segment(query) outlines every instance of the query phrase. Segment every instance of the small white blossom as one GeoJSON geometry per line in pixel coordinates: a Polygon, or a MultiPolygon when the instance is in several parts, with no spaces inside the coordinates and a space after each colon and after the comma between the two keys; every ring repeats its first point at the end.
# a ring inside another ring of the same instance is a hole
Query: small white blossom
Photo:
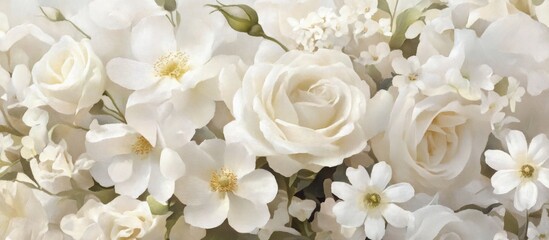
{"type": "Polygon", "coordinates": [[[316,207],[316,203],[312,200],[308,199],[303,200],[299,198],[295,197],[293,197],[289,207],[288,210],[290,215],[296,217],[298,220],[302,221],[306,221],[310,216],[313,211],[316,207]]]}
{"type": "Polygon", "coordinates": [[[414,196],[414,189],[409,183],[400,183],[386,187],[392,176],[392,171],[390,166],[383,161],[374,165],[371,176],[367,172],[365,168],[361,166],[357,168],[348,168],[346,174],[351,184],[340,182],[336,182],[332,183],[332,192],[344,201],[335,204],[333,209],[337,222],[346,227],[358,227],[363,225],[367,237],[374,240],[382,239],[385,234],[385,220],[392,226],[402,228],[407,226],[412,217],[411,213],[399,207],[394,203],[399,203],[406,202],[414,196]]]}
{"type": "Polygon", "coordinates": [[[507,146],[509,153],[504,152],[500,150],[488,150],[485,152],[486,162],[489,166],[497,171],[491,179],[495,194],[505,194],[516,188],[514,199],[514,205],[517,210],[522,211],[532,208],[536,203],[538,199],[539,183],[548,188],[549,188],[549,169],[544,165],[549,157],[549,141],[545,134],[540,134],[533,138],[529,145],[527,143],[523,133],[516,130],[510,130],[506,137],[507,146]]]}

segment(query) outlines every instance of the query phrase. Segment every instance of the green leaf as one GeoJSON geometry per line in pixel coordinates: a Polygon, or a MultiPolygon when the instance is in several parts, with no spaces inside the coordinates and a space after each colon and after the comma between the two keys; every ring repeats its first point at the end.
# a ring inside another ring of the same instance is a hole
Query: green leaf
{"type": "Polygon", "coordinates": [[[397,49],[401,47],[406,39],[405,37],[405,33],[409,26],[416,21],[421,17],[422,13],[421,11],[415,8],[409,8],[397,16],[396,21],[396,27],[390,40],[389,44],[392,49],[397,49]]]}
{"type": "Polygon", "coordinates": [[[309,240],[309,238],[303,236],[299,236],[295,235],[285,232],[276,231],[270,236],[269,240],[309,240]]]}
{"type": "Polygon", "coordinates": [[[175,11],[177,9],[177,5],[176,0],[165,0],[164,7],[165,10],[169,12],[175,11]]]}
{"type": "Polygon", "coordinates": [[[96,103],[95,103],[89,111],[91,114],[96,115],[103,115],[106,113],[103,110],[104,105],[103,100],[100,100],[96,103]]]}
{"type": "Polygon", "coordinates": [[[163,215],[167,213],[168,213],[169,210],[167,205],[165,205],[159,202],[150,195],[148,196],[147,196],[146,200],[148,204],[152,214],[157,215],[163,215]]]}
{"type": "Polygon", "coordinates": [[[165,1],[166,0],[155,0],[156,4],[161,7],[164,7],[165,1]]]}
{"type": "Polygon", "coordinates": [[[181,22],[181,15],[177,10],[176,13],[176,18],[175,23],[176,21],[176,26],[179,26],[181,22]]]}
{"type": "Polygon", "coordinates": [[[379,0],[378,3],[378,9],[379,9],[388,13],[391,14],[391,12],[388,5],[387,0],[379,0]]]}
{"type": "Polygon", "coordinates": [[[544,0],[532,0],[532,2],[535,6],[539,6],[539,5],[543,4],[544,0]]]}
{"type": "Polygon", "coordinates": [[[514,235],[518,235],[519,231],[519,227],[517,219],[508,211],[506,210],[504,217],[504,230],[516,234],[514,235]]]}

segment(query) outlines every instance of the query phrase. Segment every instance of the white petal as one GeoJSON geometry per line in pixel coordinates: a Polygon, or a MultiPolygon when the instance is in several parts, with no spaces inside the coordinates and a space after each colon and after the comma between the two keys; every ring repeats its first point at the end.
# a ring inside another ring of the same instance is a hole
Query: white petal
{"type": "Polygon", "coordinates": [[[515,191],[514,205],[516,209],[520,211],[527,210],[533,207],[535,204],[537,200],[538,195],[538,191],[537,187],[534,182],[528,181],[527,181],[518,186],[516,192],[515,191]]]}
{"type": "Polygon", "coordinates": [[[395,72],[395,73],[399,74],[404,75],[410,74],[412,71],[411,67],[407,60],[403,58],[395,58],[392,62],[392,66],[395,72]]]}
{"type": "Polygon", "coordinates": [[[394,204],[388,204],[382,209],[382,214],[386,221],[391,225],[395,227],[400,228],[406,227],[409,221],[411,216],[410,212],[405,210],[394,204]]]}
{"type": "Polygon", "coordinates": [[[240,177],[245,175],[251,172],[255,169],[256,164],[256,160],[255,156],[251,155],[243,145],[234,143],[229,143],[225,149],[224,157],[225,161],[225,166],[230,169],[234,171],[237,176],[240,177]]]}
{"type": "Polygon", "coordinates": [[[143,160],[141,161],[133,161],[133,169],[132,176],[127,180],[123,182],[115,184],[115,192],[122,195],[126,195],[135,198],[139,197],[143,192],[147,189],[150,177],[151,168],[148,161],[143,160]]]}
{"type": "Polygon", "coordinates": [[[538,175],[537,177],[538,181],[542,183],[545,187],[549,188],[549,169],[541,167],[539,168],[538,169],[538,175]]]}
{"type": "Polygon", "coordinates": [[[339,198],[345,200],[355,200],[359,194],[359,191],[348,184],[343,182],[333,182],[331,188],[332,193],[338,197],[339,198]]]}
{"type": "Polygon", "coordinates": [[[373,185],[377,187],[380,191],[384,189],[386,189],[385,188],[389,182],[392,176],[392,170],[390,166],[386,163],[384,162],[380,162],[376,164],[375,164],[372,170],[370,185],[373,185]]]}
{"type": "Polygon", "coordinates": [[[176,110],[180,112],[187,119],[194,124],[193,128],[200,128],[206,125],[213,118],[215,111],[215,103],[213,99],[200,93],[197,89],[186,89],[184,90],[179,90],[173,91],[172,96],[172,101],[176,110]]]}
{"type": "Polygon", "coordinates": [[[265,170],[261,169],[257,169],[239,179],[238,182],[238,187],[235,193],[238,196],[249,200],[257,204],[266,204],[272,201],[276,196],[278,187],[275,179],[273,175],[269,172],[265,170]]]}
{"type": "Polygon", "coordinates": [[[528,155],[530,159],[534,162],[539,165],[543,164],[549,157],[549,140],[545,134],[540,134],[533,138],[528,147],[528,155]]]}
{"type": "Polygon", "coordinates": [[[364,210],[359,209],[354,201],[342,201],[335,204],[332,209],[333,212],[336,217],[336,221],[340,224],[346,227],[357,227],[361,226],[364,222],[367,214],[364,210]]]}
{"type": "Polygon", "coordinates": [[[524,134],[521,132],[516,130],[512,130],[507,134],[506,139],[507,147],[511,156],[515,159],[516,159],[520,158],[525,156],[522,154],[527,154],[527,143],[524,134]]]}
{"type": "Polygon", "coordinates": [[[243,233],[248,233],[252,231],[257,228],[265,226],[270,217],[269,209],[266,204],[256,204],[246,199],[233,195],[229,194],[230,207],[228,215],[228,221],[230,226],[237,231],[243,233]]]}
{"type": "Polygon", "coordinates": [[[183,203],[189,205],[199,205],[207,201],[212,195],[217,194],[210,190],[210,186],[208,182],[199,178],[191,176],[187,176],[180,179],[176,182],[175,190],[174,192],[176,197],[183,203]]]}
{"type": "Polygon", "coordinates": [[[172,180],[176,180],[182,176],[185,172],[185,166],[183,162],[178,153],[173,150],[168,148],[164,148],[161,153],[160,160],[159,165],[160,163],[160,170],[163,176],[167,178],[172,180]]]}
{"type": "Polygon", "coordinates": [[[484,153],[485,155],[485,159],[487,164],[492,168],[496,170],[501,170],[512,169],[516,168],[517,163],[512,159],[510,155],[500,150],[488,150],[484,153]]]}
{"type": "Polygon", "coordinates": [[[359,189],[360,190],[365,191],[368,186],[369,181],[370,183],[370,178],[368,173],[364,167],[359,165],[358,168],[347,168],[346,173],[347,176],[350,182],[353,186],[354,187],[359,189]]]}
{"type": "Polygon", "coordinates": [[[366,236],[372,240],[381,240],[385,234],[385,223],[384,219],[380,216],[370,216],[368,217],[367,217],[365,222],[364,225],[366,236]]]}
{"type": "Polygon", "coordinates": [[[388,202],[392,202],[399,203],[405,202],[411,199],[414,195],[414,190],[412,186],[408,183],[400,183],[389,186],[383,192],[384,197],[386,197],[388,202]]]}
{"type": "Polygon", "coordinates": [[[132,171],[133,165],[132,155],[128,154],[124,154],[126,155],[121,155],[114,158],[112,163],[109,165],[108,170],[109,175],[114,182],[116,183],[125,181],[132,175],[132,171]]]}
{"type": "Polygon", "coordinates": [[[492,185],[494,188],[494,193],[497,194],[502,194],[506,193],[510,191],[519,185],[521,181],[519,174],[516,170],[501,170],[499,171],[498,171],[492,176],[491,181],[492,185]]]}
{"type": "Polygon", "coordinates": [[[165,16],[153,16],[142,19],[138,24],[133,27],[131,36],[132,48],[133,53],[136,58],[144,62],[153,63],[161,56],[169,52],[176,50],[176,42],[173,30],[173,28],[165,16]]]}
{"type": "Polygon", "coordinates": [[[155,83],[157,79],[154,75],[154,71],[152,65],[145,63],[140,62],[133,60],[122,58],[114,58],[107,63],[106,70],[108,75],[111,80],[115,83],[125,88],[132,90],[136,90],[143,89],[155,83]]]}
{"type": "Polygon", "coordinates": [[[161,174],[160,169],[159,163],[152,159],[151,164],[151,177],[149,181],[148,191],[155,199],[161,202],[166,202],[174,194],[175,184],[174,179],[169,179],[165,177],[161,174]]]}
{"type": "Polygon", "coordinates": [[[229,200],[226,196],[222,198],[218,195],[214,194],[206,201],[199,205],[187,205],[184,210],[185,221],[191,225],[202,228],[210,229],[218,226],[222,224],[228,215],[229,209],[229,200]]]}

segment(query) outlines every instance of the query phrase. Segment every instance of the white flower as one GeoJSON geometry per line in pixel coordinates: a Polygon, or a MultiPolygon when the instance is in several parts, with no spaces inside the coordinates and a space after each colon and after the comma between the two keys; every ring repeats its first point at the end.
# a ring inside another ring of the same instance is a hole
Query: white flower
{"type": "Polygon", "coordinates": [[[363,228],[353,228],[345,227],[336,222],[336,217],[332,210],[334,205],[337,204],[333,198],[328,198],[320,205],[320,211],[315,213],[314,219],[312,223],[312,228],[317,234],[314,240],[362,240],[366,238],[363,228]]]}
{"type": "Polygon", "coordinates": [[[138,0],[134,1],[130,4],[122,0],[94,0],[89,3],[90,19],[96,24],[106,29],[115,30],[129,27],[133,23],[145,16],[163,13],[163,9],[154,2],[143,0],[138,0]]]}
{"type": "Polygon", "coordinates": [[[7,153],[17,149],[17,146],[14,145],[14,142],[11,134],[1,134],[0,132],[0,166],[3,162],[7,163],[11,162],[7,155],[7,153]]]}
{"type": "Polygon", "coordinates": [[[47,104],[57,111],[64,114],[75,114],[84,108],[89,107],[99,101],[104,91],[106,79],[102,62],[94,52],[86,38],[78,42],[65,35],[60,41],[53,45],[49,51],[35,64],[32,70],[33,81],[43,95],[47,104]]]}
{"type": "Polygon", "coordinates": [[[181,156],[187,165],[187,174],[177,181],[175,194],[181,202],[185,204],[184,215],[186,222],[197,227],[210,229],[219,226],[227,219],[230,226],[239,232],[250,232],[266,224],[270,216],[267,204],[273,200],[278,190],[277,184],[272,174],[262,169],[255,170],[255,157],[249,154],[243,146],[238,144],[227,144],[220,140],[205,140],[199,147],[192,141],[181,149],[181,156]]]}
{"type": "Polygon", "coordinates": [[[497,171],[491,179],[495,194],[505,194],[516,188],[514,199],[514,205],[516,209],[520,211],[527,210],[533,207],[538,199],[538,193],[539,183],[549,189],[549,169],[544,165],[549,157],[549,140],[544,134],[540,134],[533,138],[529,145],[527,143],[523,133],[516,130],[510,130],[506,137],[507,146],[509,153],[506,153],[500,150],[488,150],[485,152],[486,162],[489,166],[497,171]]]}
{"type": "Polygon", "coordinates": [[[58,144],[51,142],[44,148],[37,158],[30,160],[30,164],[31,170],[35,179],[40,186],[52,194],[56,194],[63,191],[72,190],[74,185],[72,185],[73,179],[75,184],[83,189],[87,189],[93,185],[93,180],[87,171],[91,162],[85,163],[89,160],[80,159],[80,162],[73,163],[72,156],[66,151],[67,145],[65,141],[61,140],[62,141],[58,144]]]}
{"type": "Polygon", "coordinates": [[[158,145],[153,145],[129,126],[124,124],[108,124],[100,126],[94,123],[90,126],[90,130],[86,135],[86,148],[88,157],[96,162],[90,170],[90,172],[96,181],[103,186],[114,186],[117,193],[137,198],[146,190],[157,200],[161,202],[165,202],[173,195],[175,180],[185,173],[185,166],[179,157],[178,153],[171,149],[158,145]]]}
{"type": "Polygon", "coordinates": [[[198,19],[191,24],[182,24],[175,34],[173,27],[165,16],[151,16],[141,20],[132,28],[131,43],[132,52],[136,60],[118,57],[109,61],[107,65],[107,73],[113,82],[127,89],[135,91],[128,97],[125,113],[126,121],[146,138],[152,144],[156,144],[158,130],[167,130],[161,128],[160,123],[166,116],[161,113],[159,109],[170,107],[170,100],[187,107],[174,107],[172,116],[178,116],[189,122],[176,129],[168,129],[167,131],[178,131],[180,127],[187,131],[202,127],[213,117],[218,90],[208,84],[210,76],[214,71],[210,67],[219,68],[218,63],[211,66],[204,64],[210,59],[215,35],[211,31],[210,27],[198,19]]]}
{"type": "Polygon", "coordinates": [[[548,236],[549,238],[549,218],[548,214],[547,209],[542,209],[541,218],[539,223],[538,226],[535,226],[534,223],[530,221],[528,224],[527,236],[529,240],[543,240],[547,239],[548,236]]]}
{"type": "Polygon", "coordinates": [[[292,219],[288,212],[288,204],[287,191],[279,190],[277,195],[275,199],[271,204],[276,206],[273,211],[272,218],[268,221],[266,225],[262,227],[257,233],[260,240],[269,240],[271,236],[274,232],[285,232],[294,235],[299,236],[300,234],[296,229],[287,226],[292,219]]]}
{"type": "Polygon", "coordinates": [[[388,57],[391,50],[390,51],[389,45],[385,42],[380,42],[379,44],[375,45],[371,45],[368,47],[368,51],[364,51],[360,53],[360,57],[358,60],[358,62],[364,65],[374,65],[380,63],[384,58],[388,57]]]}
{"type": "Polygon", "coordinates": [[[336,182],[332,183],[332,192],[344,201],[336,203],[333,209],[337,222],[346,227],[358,227],[364,225],[364,229],[367,237],[373,240],[381,240],[385,234],[385,220],[392,226],[402,228],[406,226],[411,219],[411,213],[399,207],[394,203],[399,203],[406,202],[414,196],[414,189],[409,183],[399,183],[386,187],[392,176],[392,168],[383,161],[374,165],[372,171],[371,178],[364,167],[360,166],[356,169],[352,168],[347,169],[346,174],[351,184],[340,182],[336,182]]]}
{"type": "Polygon", "coordinates": [[[307,220],[316,207],[316,203],[312,200],[308,199],[303,200],[299,198],[295,197],[293,197],[289,207],[288,206],[288,211],[291,216],[295,217],[302,222],[307,220]]]}
{"type": "Polygon", "coordinates": [[[394,77],[392,81],[393,85],[400,88],[409,85],[418,86],[422,86],[422,75],[421,65],[418,58],[416,56],[412,56],[407,59],[401,58],[397,58],[392,61],[392,66],[397,76],[394,77]]]}
{"type": "Polygon", "coordinates": [[[509,102],[510,110],[515,113],[515,106],[517,102],[521,102],[521,97],[525,94],[525,90],[522,86],[521,88],[519,81],[515,78],[511,77],[508,77],[507,82],[508,80],[508,86],[505,97],[506,96],[508,98],[509,102]]]}
{"type": "Polygon", "coordinates": [[[165,227],[167,215],[152,215],[147,203],[124,196],[120,196],[105,205],[94,199],[90,199],[81,207],[77,213],[64,216],[60,223],[61,230],[66,234],[75,239],[97,239],[101,240],[114,239],[120,240],[125,239],[163,239],[166,231],[165,227]]]}
{"type": "Polygon", "coordinates": [[[48,231],[48,218],[45,210],[43,206],[29,187],[22,183],[5,181],[0,181],[0,195],[2,196],[0,199],[0,239],[39,239],[48,231]]]}
{"type": "Polygon", "coordinates": [[[480,176],[480,163],[479,159],[486,145],[490,131],[490,122],[484,115],[480,114],[480,106],[461,101],[463,100],[456,94],[449,93],[444,95],[426,97],[408,88],[400,91],[393,102],[389,93],[382,91],[378,92],[379,97],[374,97],[375,101],[370,102],[372,112],[367,113],[373,120],[367,125],[373,128],[382,128],[383,133],[371,139],[371,146],[377,158],[381,161],[386,161],[400,172],[395,176],[395,180],[408,182],[412,184],[417,191],[433,194],[438,190],[446,189],[452,186],[459,187],[480,176]]]}
{"type": "Polygon", "coordinates": [[[413,213],[414,221],[409,227],[406,234],[406,239],[413,240],[436,239],[493,239],[496,234],[503,228],[503,223],[497,218],[482,214],[480,211],[468,209],[456,213],[450,208],[440,205],[429,205],[417,210],[413,213]]]}
{"type": "Polygon", "coordinates": [[[274,63],[257,63],[249,68],[244,77],[241,88],[236,94],[233,104],[233,113],[235,120],[225,126],[224,133],[228,142],[243,142],[255,155],[266,156],[270,166],[276,171],[288,177],[302,168],[317,171],[324,166],[334,166],[342,163],[343,159],[360,152],[366,147],[366,139],[360,122],[364,116],[370,88],[359,77],[353,69],[349,57],[338,51],[322,49],[314,53],[309,53],[294,51],[287,52],[274,63]]]}

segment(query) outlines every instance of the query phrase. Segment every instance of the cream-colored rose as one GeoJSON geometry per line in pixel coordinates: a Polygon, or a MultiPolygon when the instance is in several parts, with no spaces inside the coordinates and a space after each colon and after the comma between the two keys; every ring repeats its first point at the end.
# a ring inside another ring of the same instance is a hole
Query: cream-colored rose
{"type": "Polygon", "coordinates": [[[48,217],[45,209],[31,188],[30,188],[24,184],[14,181],[0,181],[0,211],[0,239],[42,239],[48,230],[48,217]]]}
{"type": "Polygon", "coordinates": [[[291,51],[284,54],[273,63],[267,62],[257,62],[247,70],[242,83],[242,88],[237,91],[233,103],[233,114],[236,119],[224,128],[225,138],[230,142],[242,141],[255,155],[266,156],[271,168],[287,177],[301,169],[316,171],[325,166],[333,166],[341,164],[344,159],[362,151],[366,146],[367,139],[360,123],[365,115],[366,103],[370,96],[369,87],[356,73],[348,56],[339,51],[323,49],[313,53],[291,51]]]}
{"type": "Polygon", "coordinates": [[[396,182],[410,182],[418,192],[433,193],[454,186],[460,186],[480,176],[480,159],[491,131],[489,117],[480,114],[480,106],[463,101],[457,94],[451,93],[443,95],[428,97],[418,94],[414,91],[402,90],[393,102],[390,99],[390,94],[384,91],[379,92],[373,99],[377,99],[381,102],[369,102],[373,105],[380,105],[382,109],[390,109],[386,113],[382,111],[368,112],[367,115],[378,115],[375,125],[372,121],[369,126],[380,127],[384,129],[382,133],[371,139],[371,146],[378,160],[388,162],[395,170],[394,178],[396,182]]]}
{"type": "Polygon", "coordinates": [[[104,67],[98,56],[94,53],[88,40],[84,39],[78,42],[68,36],[63,36],[60,41],[54,44],[50,49],[33,67],[32,72],[33,81],[43,96],[47,104],[60,113],[73,115],[83,108],[89,107],[99,101],[104,91],[106,81],[104,67]]]}
{"type": "Polygon", "coordinates": [[[164,239],[166,231],[166,219],[169,215],[153,215],[147,203],[124,196],[120,196],[105,205],[97,200],[93,199],[88,200],[79,210],[76,214],[70,214],[63,217],[60,223],[61,230],[67,235],[75,239],[97,239],[101,240],[112,239],[120,240],[127,239],[145,239],[149,240],[158,239],[164,239]]]}

